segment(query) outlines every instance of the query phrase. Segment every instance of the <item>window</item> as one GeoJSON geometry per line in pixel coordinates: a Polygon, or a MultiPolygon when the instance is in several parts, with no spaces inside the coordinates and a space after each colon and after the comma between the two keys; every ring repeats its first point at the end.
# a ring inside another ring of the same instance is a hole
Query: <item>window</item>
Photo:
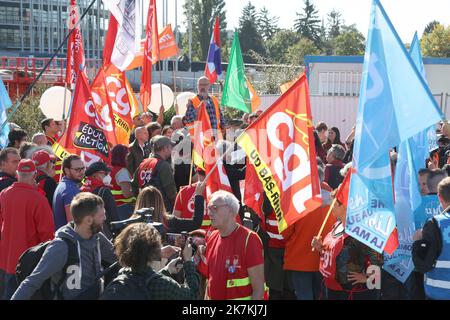
{"type": "Polygon", "coordinates": [[[358,96],[359,92],[361,77],[361,73],[352,71],[329,71],[327,72],[319,72],[319,95],[328,96],[358,96]]]}

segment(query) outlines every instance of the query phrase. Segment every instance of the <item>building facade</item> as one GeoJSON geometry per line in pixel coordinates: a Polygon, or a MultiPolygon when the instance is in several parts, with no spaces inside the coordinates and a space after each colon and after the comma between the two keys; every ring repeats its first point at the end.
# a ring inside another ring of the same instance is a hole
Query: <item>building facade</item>
{"type": "MultiPolygon", "coordinates": [[[[0,0],[0,54],[11,56],[24,56],[45,57],[53,54],[68,33],[67,19],[70,6],[70,0],[0,0]]],[[[84,41],[85,54],[87,59],[101,59],[109,15],[101,0],[96,1],[80,24],[84,41]]],[[[80,16],[86,10],[92,0],[77,0],[80,16]]],[[[65,55],[67,45],[66,43],[58,55],[65,55]]]]}

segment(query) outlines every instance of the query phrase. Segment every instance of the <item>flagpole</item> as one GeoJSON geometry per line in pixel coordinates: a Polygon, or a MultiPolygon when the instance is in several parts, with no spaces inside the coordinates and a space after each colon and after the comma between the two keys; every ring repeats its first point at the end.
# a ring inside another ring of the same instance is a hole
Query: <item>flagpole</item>
{"type": "Polygon", "coordinates": [[[162,72],[161,67],[162,69],[162,64],[160,58],[160,54],[158,50],[159,71],[160,81],[160,88],[161,102],[161,106],[165,105],[163,103],[163,98],[162,81],[162,72]]]}
{"type": "Polygon", "coordinates": [[[98,0],[93,0],[81,16],[80,18],[74,26],[68,33],[60,44],[56,50],[47,62],[43,69],[40,72],[36,78],[34,79],[20,99],[16,103],[12,110],[7,116],[7,117],[1,126],[0,131],[1,132],[9,121],[10,121],[12,117],[17,111],[17,110],[26,98],[31,92],[33,88],[49,66],[58,53],[67,41],[68,39],[78,26],[94,4],[98,0]]]}

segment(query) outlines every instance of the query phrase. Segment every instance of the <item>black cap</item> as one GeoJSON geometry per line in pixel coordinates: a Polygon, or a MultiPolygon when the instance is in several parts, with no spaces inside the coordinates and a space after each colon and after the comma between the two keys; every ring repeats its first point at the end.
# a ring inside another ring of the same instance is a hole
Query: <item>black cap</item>
{"type": "Polygon", "coordinates": [[[101,162],[100,161],[98,162],[92,163],[87,169],[85,172],[86,177],[87,176],[90,176],[100,171],[110,172],[112,170],[105,164],[107,163],[101,162]]]}

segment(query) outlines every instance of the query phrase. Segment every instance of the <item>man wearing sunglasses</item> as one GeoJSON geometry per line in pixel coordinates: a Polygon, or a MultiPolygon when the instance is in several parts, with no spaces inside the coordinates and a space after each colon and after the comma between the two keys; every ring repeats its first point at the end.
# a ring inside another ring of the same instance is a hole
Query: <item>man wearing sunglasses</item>
{"type": "Polygon", "coordinates": [[[57,183],[54,181],[53,177],[55,174],[55,163],[56,159],[54,155],[50,154],[44,150],[39,150],[33,153],[32,158],[36,166],[37,173],[36,176],[36,183],[38,184],[38,188],[44,193],[48,201],[50,206],[52,206],[53,199],[54,193],[57,187],[57,183]]]}
{"type": "Polygon", "coordinates": [[[70,205],[73,198],[80,192],[79,185],[84,177],[85,169],[84,163],[78,155],[70,155],[63,160],[62,168],[64,176],[56,189],[53,198],[53,211],[55,226],[55,231],[69,222],[73,220],[70,211],[70,205]]]}

